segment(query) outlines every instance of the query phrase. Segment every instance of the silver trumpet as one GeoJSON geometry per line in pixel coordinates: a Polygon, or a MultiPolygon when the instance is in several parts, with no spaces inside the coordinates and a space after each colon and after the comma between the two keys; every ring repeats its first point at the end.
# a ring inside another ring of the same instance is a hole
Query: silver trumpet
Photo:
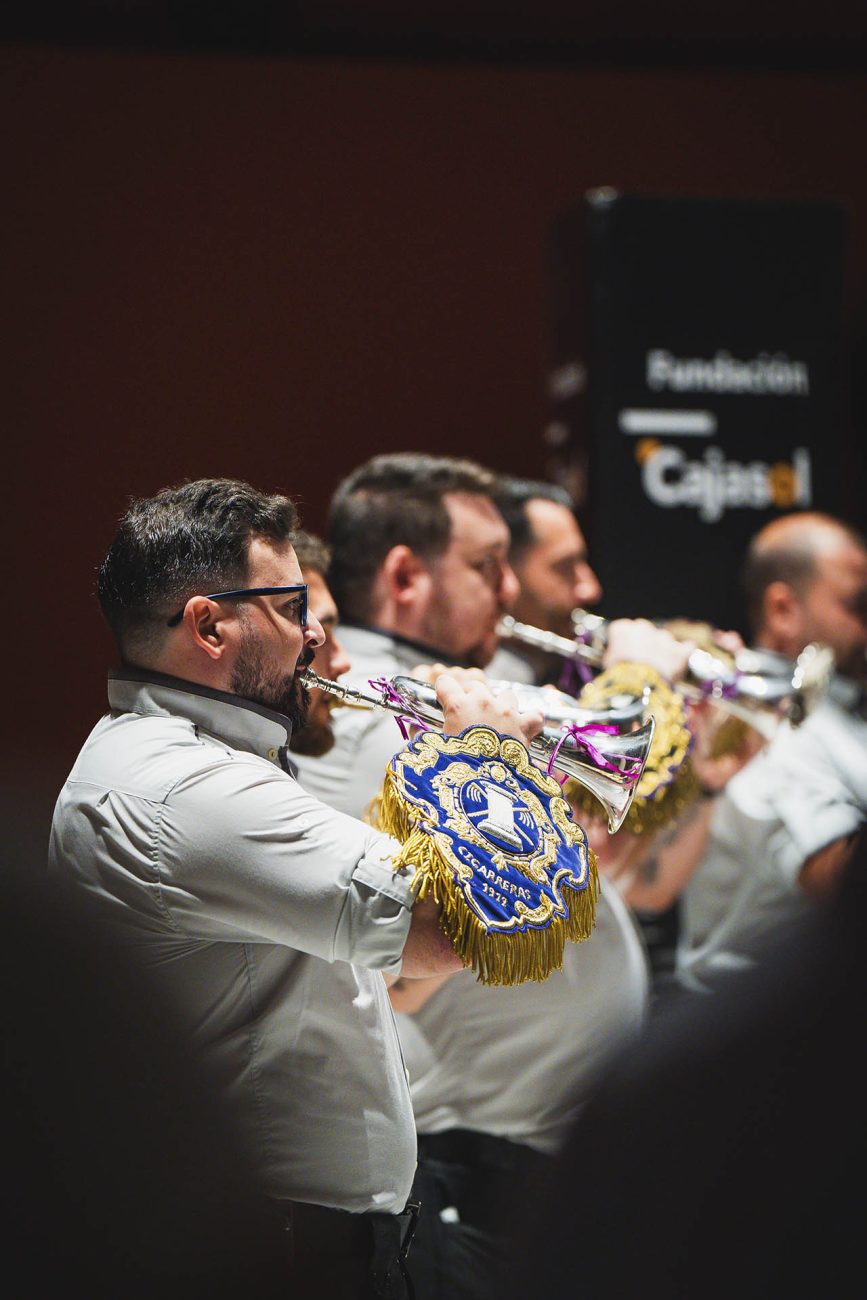
{"type": "Polygon", "coordinates": [[[494,679],[485,679],[495,695],[504,690],[512,690],[517,698],[521,712],[537,710],[543,714],[546,729],[552,731],[571,724],[582,725],[594,724],[613,725],[621,732],[630,732],[645,721],[649,690],[639,695],[624,692],[610,697],[605,709],[593,709],[579,704],[575,697],[551,686],[535,686],[531,684],[494,679]]]}
{"type": "MultiPolygon", "coordinates": [[[[492,689],[516,689],[520,708],[540,709],[545,717],[544,729],[527,746],[536,765],[556,769],[584,786],[601,802],[607,813],[609,834],[618,830],[625,819],[646,763],[655,728],[653,717],[643,718],[645,701],[626,696],[620,709],[608,710],[579,709],[573,699],[570,718],[559,725],[546,715],[540,696],[548,692],[504,683],[492,683],[492,689]],[[637,722],[641,723],[632,730],[620,730],[637,722]],[[532,702],[526,691],[534,692],[532,702]]],[[[387,679],[384,688],[374,695],[320,676],[307,667],[298,676],[307,688],[322,690],[348,707],[379,708],[411,719],[416,718],[436,730],[441,730],[445,716],[433,686],[417,679],[400,675],[387,679]]]]}
{"type": "Polygon", "coordinates": [[[734,653],[734,666],[705,649],[694,649],[689,658],[690,680],[678,686],[686,696],[694,700],[706,699],[746,723],[769,741],[784,718],[792,726],[797,728],[827,690],[834,670],[834,655],[828,646],[809,643],[794,662],[771,650],[745,648],[734,653]]]}
{"type": "MultiPolygon", "coordinates": [[[[695,701],[708,699],[722,711],[745,722],[769,740],[782,720],[797,727],[828,689],[835,665],[833,652],[826,645],[809,644],[794,661],[769,650],[744,648],[732,654],[721,649],[716,653],[703,648],[693,649],[688,660],[688,679],[675,685],[685,698],[695,701]]],[[[506,616],[500,622],[497,635],[506,640],[515,640],[545,652],[580,661],[597,670],[601,668],[606,642],[607,620],[578,608],[572,612],[577,634],[574,639],[528,625],[506,616]]]]}

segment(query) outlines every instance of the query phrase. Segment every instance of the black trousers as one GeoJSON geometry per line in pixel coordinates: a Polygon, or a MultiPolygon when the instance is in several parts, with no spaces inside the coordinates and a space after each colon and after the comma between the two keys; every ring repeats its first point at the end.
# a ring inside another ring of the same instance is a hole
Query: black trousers
{"type": "Polygon", "coordinates": [[[504,1279],[508,1279],[523,1208],[528,1206],[534,1184],[543,1181],[551,1163],[550,1159],[521,1144],[470,1130],[456,1129],[438,1135],[419,1135],[419,1157],[413,1195],[423,1206],[413,1246],[411,1264],[416,1300],[491,1300],[503,1293],[504,1279]]]}
{"type": "Polygon", "coordinates": [[[407,1255],[418,1217],[418,1206],[411,1200],[402,1214],[368,1213],[355,1214],[303,1202],[275,1202],[278,1227],[284,1234],[285,1254],[292,1287],[289,1293],[295,1300],[373,1300],[416,1300],[407,1265],[407,1255]]]}

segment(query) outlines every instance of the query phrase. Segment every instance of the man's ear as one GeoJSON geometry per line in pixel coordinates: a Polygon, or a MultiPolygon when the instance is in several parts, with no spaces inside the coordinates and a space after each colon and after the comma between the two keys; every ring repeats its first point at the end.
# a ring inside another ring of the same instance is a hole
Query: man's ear
{"type": "Polygon", "coordinates": [[[770,637],[777,642],[793,643],[800,641],[803,616],[803,610],[801,602],[790,585],[779,579],[769,584],[765,591],[763,599],[763,624],[770,637]]]}
{"type": "Polygon", "coordinates": [[[420,585],[428,576],[428,568],[421,558],[408,546],[402,544],[393,547],[386,555],[382,568],[382,574],[390,599],[399,605],[405,605],[412,602],[417,596],[420,585]]]}
{"type": "Polygon", "coordinates": [[[225,637],[226,617],[220,605],[202,596],[195,596],[188,601],[183,614],[183,625],[187,634],[192,640],[196,648],[203,651],[213,660],[219,660],[225,652],[227,643],[225,637]]]}

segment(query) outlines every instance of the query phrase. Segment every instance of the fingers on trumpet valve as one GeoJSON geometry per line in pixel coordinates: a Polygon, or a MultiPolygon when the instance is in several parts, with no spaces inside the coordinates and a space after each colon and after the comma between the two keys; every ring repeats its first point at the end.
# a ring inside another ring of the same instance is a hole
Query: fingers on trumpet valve
{"type": "Polygon", "coordinates": [[[609,668],[621,662],[639,662],[650,665],[670,681],[677,681],[684,677],[688,669],[690,656],[695,647],[695,641],[680,639],[664,628],[646,619],[616,619],[609,625],[605,652],[603,658],[603,668],[609,668]]]}
{"type": "Polygon", "coordinates": [[[445,734],[456,734],[470,725],[490,726],[501,734],[512,736],[528,744],[543,729],[544,717],[538,708],[522,709],[516,693],[509,689],[494,691],[490,682],[480,670],[450,669],[438,675],[435,682],[437,695],[443,710],[445,734]]]}
{"type": "Polygon", "coordinates": [[[460,668],[437,661],[432,663],[428,662],[416,665],[410,672],[411,679],[427,682],[434,685],[441,676],[448,674],[460,681],[470,678],[478,680],[485,678],[485,674],[479,668],[460,668]]]}

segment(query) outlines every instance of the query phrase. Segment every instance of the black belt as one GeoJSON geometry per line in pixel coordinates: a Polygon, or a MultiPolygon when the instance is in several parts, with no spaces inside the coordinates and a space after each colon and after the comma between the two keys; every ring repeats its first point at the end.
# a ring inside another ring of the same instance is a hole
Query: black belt
{"type": "Polygon", "coordinates": [[[550,1161],[549,1157],[524,1144],[475,1130],[452,1129],[438,1134],[418,1134],[418,1150],[420,1158],[428,1158],[467,1167],[508,1173],[523,1174],[547,1167],[550,1161]]]}

